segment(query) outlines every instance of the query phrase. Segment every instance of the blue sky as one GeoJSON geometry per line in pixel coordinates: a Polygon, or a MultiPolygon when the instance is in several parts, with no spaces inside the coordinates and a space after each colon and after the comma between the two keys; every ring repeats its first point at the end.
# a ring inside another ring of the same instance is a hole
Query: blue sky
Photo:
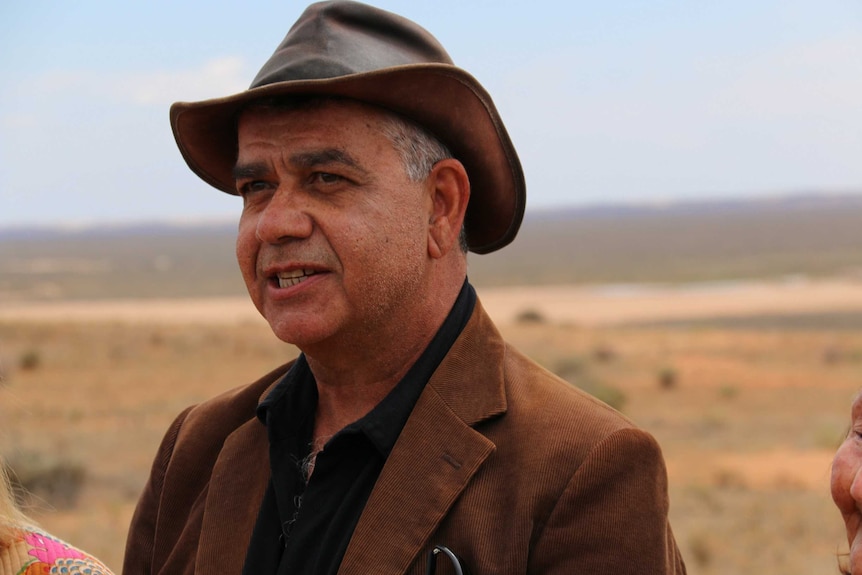
{"type": "MultiPolygon", "coordinates": [[[[478,78],[494,97],[524,165],[528,187],[528,210],[570,205],[772,195],[808,191],[862,193],[862,4],[857,0],[817,0],[633,1],[385,0],[376,4],[416,20],[439,38],[457,63],[478,78]]],[[[208,188],[187,170],[173,142],[167,118],[170,102],[222,96],[243,90],[304,8],[301,2],[101,1],[55,2],[8,0],[0,5],[0,78],[0,225],[108,222],[165,219],[180,221],[236,217],[239,200],[208,188]]]]}

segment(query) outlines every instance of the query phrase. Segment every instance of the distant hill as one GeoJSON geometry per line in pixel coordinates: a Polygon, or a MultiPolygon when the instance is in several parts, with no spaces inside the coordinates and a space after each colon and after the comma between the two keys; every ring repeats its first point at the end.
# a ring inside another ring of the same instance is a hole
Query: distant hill
{"type": "MultiPolygon", "coordinates": [[[[613,205],[528,212],[517,241],[499,253],[470,257],[470,279],[479,286],[560,283],[635,283],[712,281],[797,275],[824,276],[862,274],[862,194],[838,196],[801,195],[770,199],[675,203],[660,205],[613,205]]],[[[234,256],[235,223],[183,225],[156,222],[130,225],[104,225],[77,229],[33,228],[0,229],[0,301],[27,299],[88,299],[126,297],[186,297],[245,294],[234,256]]]]}
{"type": "Polygon", "coordinates": [[[712,281],[797,275],[823,276],[853,274],[862,272],[862,195],[824,196],[800,196],[786,198],[678,203],[662,205],[603,206],[581,209],[565,209],[531,214],[527,217],[517,240],[503,251],[472,259],[470,275],[492,284],[553,283],[630,283],[712,281]]]}

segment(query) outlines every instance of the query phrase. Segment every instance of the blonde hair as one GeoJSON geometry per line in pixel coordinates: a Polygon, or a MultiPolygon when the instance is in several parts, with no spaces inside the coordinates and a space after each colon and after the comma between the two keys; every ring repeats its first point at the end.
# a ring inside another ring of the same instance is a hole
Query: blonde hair
{"type": "Polygon", "coordinates": [[[10,479],[7,472],[5,463],[0,458],[0,550],[8,547],[20,533],[23,527],[31,523],[26,516],[19,508],[16,502],[10,479]]]}

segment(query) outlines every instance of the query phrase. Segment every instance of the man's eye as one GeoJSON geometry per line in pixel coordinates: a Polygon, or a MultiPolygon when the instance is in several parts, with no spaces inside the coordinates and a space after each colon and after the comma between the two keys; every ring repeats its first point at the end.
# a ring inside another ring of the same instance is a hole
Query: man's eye
{"type": "Polygon", "coordinates": [[[255,180],[240,184],[238,187],[239,194],[243,196],[257,192],[263,191],[268,188],[267,182],[259,180],[255,180]]]}
{"type": "Polygon", "coordinates": [[[315,175],[315,179],[321,183],[326,184],[331,184],[336,183],[342,180],[342,177],[336,174],[329,173],[325,172],[316,172],[315,175]]]}

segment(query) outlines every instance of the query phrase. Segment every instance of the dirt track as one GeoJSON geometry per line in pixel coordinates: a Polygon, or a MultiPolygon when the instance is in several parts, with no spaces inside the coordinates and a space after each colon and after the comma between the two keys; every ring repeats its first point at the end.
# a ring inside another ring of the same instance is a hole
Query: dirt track
{"type": "MultiPolygon", "coordinates": [[[[862,311],[862,281],[788,281],[779,282],[749,282],[687,285],[681,286],[609,286],[593,287],[553,286],[490,288],[479,289],[480,298],[488,313],[500,324],[508,323],[524,311],[536,311],[552,321],[588,326],[604,326],[632,322],[713,317],[845,311],[862,311]]],[[[263,321],[245,296],[186,300],[129,300],[77,302],[0,303],[0,320],[51,321],[117,321],[138,323],[199,324],[232,324],[263,321]]]]}

